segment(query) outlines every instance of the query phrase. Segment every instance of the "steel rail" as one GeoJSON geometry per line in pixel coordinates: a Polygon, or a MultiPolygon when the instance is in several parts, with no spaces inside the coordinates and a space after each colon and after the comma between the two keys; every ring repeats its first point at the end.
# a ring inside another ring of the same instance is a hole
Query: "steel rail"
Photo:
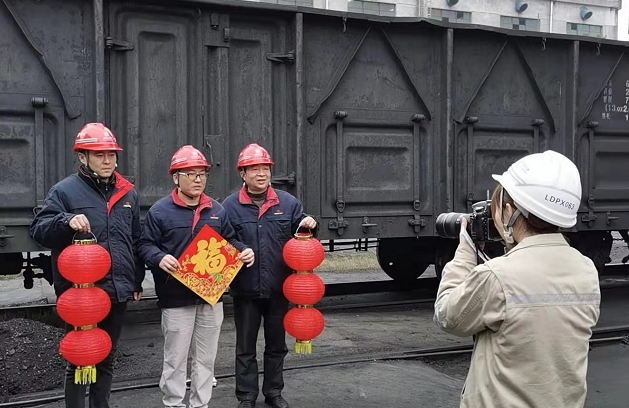
{"type": "MultiPolygon", "coordinates": [[[[473,342],[452,346],[439,346],[388,353],[365,358],[341,359],[331,361],[298,365],[284,368],[284,371],[292,371],[335,366],[351,364],[367,363],[377,361],[404,360],[432,357],[444,357],[462,354],[470,354],[473,350],[473,342]]],[[[594,329],[589,344],[595,344],[619,342],[629,343],[629,325],[621,325],[597,328],[594,329]]],[[[0,408],[19,407],[33,407],[39,405],[58,401],[64,399],[63,394],[57,394],[52,396],[5,403],[0,403],[0,408]]],[[[112,393],[159,387],[159,383],[155,381],[125,386],[112,387],[112,393]]],[[[235,374],[216,375],[216,379],[227,379],[235,377],[235,374]]],[[[263,370],[259,370],[258,375],[263,374],[263,370]]]]}

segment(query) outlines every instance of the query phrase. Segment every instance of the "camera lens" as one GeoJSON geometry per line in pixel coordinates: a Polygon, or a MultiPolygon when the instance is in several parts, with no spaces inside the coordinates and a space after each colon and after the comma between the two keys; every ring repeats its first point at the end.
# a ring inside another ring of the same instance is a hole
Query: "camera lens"
{"type": "Polygon", "coordinates": [[[452,212],[450,213],[443,213],[438,216],[435,225],[436,231],[438,235],[444,238],[451,238],[455,239],[458,238],[460,231],[461,219],[467,215],[462,213],[456,213],[452,212]]]}

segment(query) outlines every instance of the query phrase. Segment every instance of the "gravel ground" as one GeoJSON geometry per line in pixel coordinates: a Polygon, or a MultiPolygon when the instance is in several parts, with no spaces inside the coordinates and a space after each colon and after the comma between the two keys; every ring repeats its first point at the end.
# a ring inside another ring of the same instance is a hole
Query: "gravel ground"
{"type": "MultiPolygon", "coordinates": [[[[410,360],[392,360],[338,365],[297,370],[285,373],[285,387],[283,393],[292,408],[328,408],[332,407],[355,408],[415,408],[419,407],[440,408],[458,407],[464,379],[457,374],[451,375],[430,362],[410,360]]],[[[587,381],[588,393],[584,408],[628,408],[629,392],[626,386],[629,380],[626,368],[629,363],[629,347],[619,344],[596,347],[590,352],[587,381]]],[[[110,402],[113,408],[162,408],[161,394],[157,388],[144,389],[113,393],[110,402]]],[[[234,378],[220,380],[218,387],[214,389],[209,406],[213,408],[235,407],[237,403],[234,393],[234,378]]],[[[468,365],[466,361],[450,360],[463,374],[468,365]]],[[[63,400],[41,406],[37,408],[64,408],[63,400]]],[[[260,395],[256,406],[260,408],[270,408],[260,395]]]]}
{"type": "Polygon", "coordinates": [[[440,356],[425,358],[418,358],[417,360],[431,367],[436,370],[454,378],[465,380],[470,364],[471,355],[468,353],[465,353],[452,356],[440,356]]]}
{"type": "MultiPolygon", "coordinates": [[[[304,356],[290,352],[286,361],[287,366],[300,366],[304,364],[321,363],[351,358],[371,358],[387,354],[393,351],[450,344],[460,344],[469,340],[457,338],[441,331],[432,322],[432,304],[422,304],[417,307],[399,307],[330,311],[325,313],[326,329],[313,343],[313,354],[304,356]]],[[[32,344],[30,349],[21,349],[12,356],[14,364],[4,366],[3,377],[12,378],[8,388],[3,390],[3,396],[7,397],[19,394],[61,389],[61,382],[63,377],[64,363],[57,353],[59,341],[63,333],[63,329],[58,329],[35,322],[28,322],[30,328],[28,338],[33,344],[41,333],[51,333],[50,338],[55,340],[36,346],[46,351],[39,354],[32,344]],[[16,364],[37,366],[46,364],[50,369],[36,377],[32,373],[23,371],[16,364]]],[[[155,381],[161,374],[163,345],[159,322],[147,322],[143,324],[132,323],[125,326],[115,363],[115,380],[121,384],[155,381]]],[[[235,329],[232,317],[228,313],[222,327],[216,364],[217,375],[234,373],[234,361],[235,329]]],[[[20,318],[1,323],[8,331],[22,333],[21,326],[26,322],[20,318]]],[[[24,343],[23,338],[14,335],[1,338],[4,348],[14,348],[16,343],[24,343]]],[[[287,337],[287,345],[292,351],[294,339],[287,337]]],[[[258,349],[262,350],[263,335],[260,333],[258,349]]],[[[348,303],[357,303],[354,296],[348,303]]],[[[257,358],[262,359],[262,351],[257,358]]]]}
{"type": "MultiPolygon", "coordinates": [[[[394,313],[391,309],[387,313],[371,314],[356,310],[347,314],[356,316],[352,319],[343,318],[343,312],[326,316],[326,330],[316,345],[317,353],[311,357],[303,357],[290,353],[286,364],[296,364],[347,355],[377,353],[400,347],[414,347],[452,343],[462,341],[442,334],[431,323],[429,305],[425,308],[400,310],[394,313]],[[365,329],[372,331],[366,334],[365,329]]],[[[65,363],[58,353],[58,344],[64,333],[63,329],[32,320],[15,319],[8,321],[0,322],[0,400],[19,394],[57,390],[61,388],[65,363]]],[[[118,381],[131,381],[143,378],[154,378],[160,374],[163,342],[158,324],[134,324],[126,329],[115,360],[116,377],[118,381]]],[[[227,374],[233,371],[233,349],[235,333],[233,319],[226,317],[223,327],[220,348],[225,351],[219,353],[217,364],[217,374],[227,374]]],[[[360,274],[342,266],[333,271],[323,272],[326,283],[349,281],[387,279],[382,271],[366,271],[360,274]]],[[[455,378],[464,378],[468,359],[465,355],[446,360],[426,359],[425,363],[455,378]]],[[[611,256],[613,262],[618,262],[629,252],[623,242],[615,241],[611,256]]],[[[371,259],[361,261],[366,265],[373,264],[374,250],[363,254],[371,259]]],[[[355,254],[347,252],[345,256],[354,264],[358,261],[355,254]]],[[[430,269],[424,276],[434,276],[434,270],[430,269]]],[[[288,343],[291,348],[293,343],[291,338],[288,343]]]]}
{"type": "Polygon", "coordinates": [[[621,263],[623,258],[629,254],[629,250],[626,243],[622,239],[618,232],[614,231],[612,235],[614,239],[610,256],[612,263],[621,263]]]}
{"type": "MultiPolygon", "coordinates": [[[[313,354],[304,356],[298,355],[291,351],[287,357],[286,366],[291,367],[357,358],[369,359],[390,353],[437,346],[458,345],[471,342],[470,338],[457,338],[441,331],[432,322],[432,303],[424,303],[417,305],[325,311],[326,326],[324,331],[313,343],[313,354]]],[[[0,342],[3,360],[0,366],[0,399],[19,394],[60,389],[63,375],[64,363],[57,354],[57,346],[64,331],[41,323],[20,319],[0,323],[0,342]]],[[[152,314],[142,323],[140,319],[145,315],[131,312],[123,333],[115,364],[116,382],[121,385],[156,380],[161,373],[163,342],[159,324],[152,314]]],[[[216,364],[217,375],[233,374],[234,369],[234,358],[235,330],[229,304],[226,305],[226,317],[222,327],[216,364]]],[[[629,323],[629,315],[620,311],[626,310],[628,291],[619,288],[605,294],[601,308],[600,326],[623,325],[629,323]]],[[[470,355],[460,355],[449,359],[426,358],[420,361],[453,378],[462,380],[466,375],[470,355]]],[[[360,298],[347,296],[346,303],[372,302],[371,298],[365,299],[365,294],[360,298]]],[[[287,343],[290,350],[294,344],[294,339],[287,337],[287,343]]],[[[262,350],[262,334],[257,349],[262,350]]],[[[389,300],[395,300],[392,294],[389,300]]]]}

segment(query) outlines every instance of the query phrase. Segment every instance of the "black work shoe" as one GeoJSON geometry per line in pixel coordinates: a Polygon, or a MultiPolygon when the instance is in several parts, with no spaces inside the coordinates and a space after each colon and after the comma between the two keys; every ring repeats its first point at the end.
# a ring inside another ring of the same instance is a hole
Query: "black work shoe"
{"type": "Polygon", "coordinates": [[[245,400],[246,401],[241,401],[239,405],[238,404],[238,408],[255,408],[256,403],[255,401],[245,400]]]}
{"type": "Polygon", "coordinates": [[[289,405],[285,399],[281,396],[277,396],[273,397],[267,397],[264,402],[273,408],[289,408],[289,405]]]}

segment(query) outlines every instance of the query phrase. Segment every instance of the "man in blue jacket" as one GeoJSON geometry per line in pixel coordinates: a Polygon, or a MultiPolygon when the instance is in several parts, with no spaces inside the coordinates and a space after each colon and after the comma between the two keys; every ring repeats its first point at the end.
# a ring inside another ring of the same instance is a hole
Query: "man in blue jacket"
{"type": "Polygon", "coordinates": [[[265,149],[256,144],[249,144],[239,155],[237,166],[245,186],[237,193],[226,198],[223,204],[236,231],[238,239],[253,249],[257,261],[252,267],[240,271],[230,286],[230,292],[234,300],[234,315],[236,331],[236,395],[239,401],[239,408],[254,408],[258,394],[258,367],[256,357],[256,344],[262,317],[264,320],[265,349],[264,354],[264,377],[262,389],[267,404],[274,408],[289,408],[288,404],[281,395],[284,386],[283,375],[283,364],[287,351],[283,319],[288,309],[288,302],[282,292],[282,284],[291,271],[283,260],[282,251],[284,245],[300,227],[315,229],[318,223],[304,214],[302,204],[290,194],[280,190],[276,191],[270,187],[272,159],[265,149]]]}
{"type": "Polygon", "coordinates": [[[220,300],[214,307],[170,275],[179,268],[179,258],[204,225],[208,225],[242,253],[238,256],[248,267],[254,263],[254,252],[235,238],[234,230],[223,207],[204,193],[210,166],[201,152],[192,146],[187,145],[177,150],[171,160],[170,172],[176,187],[171,194],[157,201],[150,209],[145,220],[140,246],[140,255],[152,271],[159,304],[162,309],[162,329],[165,340],[163,369],[160,383],[165,407],[186,407],[183,401],[186,393],[186,373],[189,350],[192,349],[191,377],[189,408],[207,408],[212,394],[214,367],[223,315],[223,305],[220,300]]]}
{"type": "MultiPolygon", "coordinates": [[[[133,185],[116,172],[117,162],[117,152],[121,150],[112,132],[101,123],[89,123],[82,128],[76,138],[73,151],[77,152],[81,165],[78,172],[66,178],[52,187],[41,209],[32,222],[30,229],[31,236],[43,246],[51,249],[55,292],[58,296],[73,285],[58,273],[57,260],[60,252],[72,242],[73,236],[79,233],[92,234],[98,243],[108,251],[111,257],[111,268],[105,277],[95,284],[107,292],[111,299],[111,309],[109,315],[97,325],[106,331],[111,338],[113,347],[108,357],[97,366],[97,382],[89,386],[89,408],[108,408],[113,375],[113,361],[120,335],[128,300],[140,300],[142,289],[141,285],[144,274],[144,266],[137,255],[136,249],[141,233],[139,200],[133,185]]],[[[74,366],[68,365],[65,380],[65,400],[67,408],[84,408],[86,386],[74,383],[74,366]]]]}

